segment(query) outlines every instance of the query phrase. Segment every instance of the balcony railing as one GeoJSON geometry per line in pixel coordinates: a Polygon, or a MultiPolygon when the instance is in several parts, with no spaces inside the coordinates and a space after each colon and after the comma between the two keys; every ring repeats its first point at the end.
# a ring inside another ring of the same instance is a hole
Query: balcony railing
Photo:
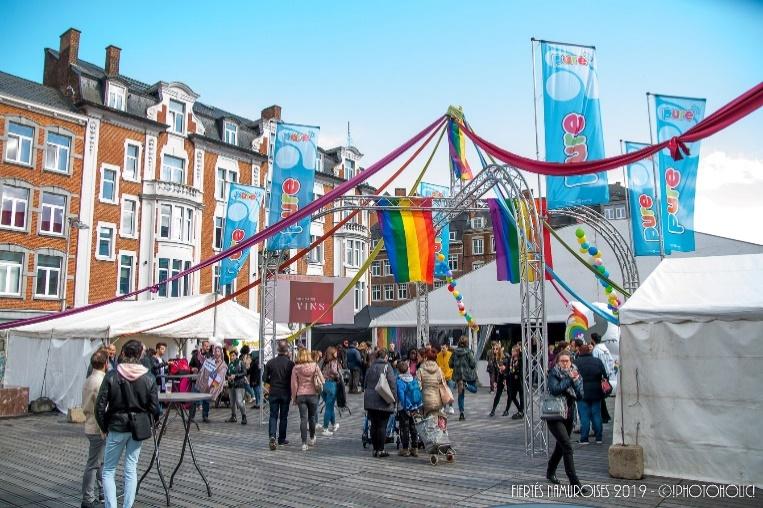
{"type": "Polygon", "coordinates": [[[166,181],[147,180],[143,182],[143,194],[147,197],[153,196],[178,199],[183,200],[190,201],[201,206],[203,197],[201,191],[193,187],[178,183],[166,181]]]}
{"type": "Polygon", "coordinates": [[[336,234],[352,234],[364,236],[367,236],[369,231],[367,227],[361,224],[349,222],[342,226],[336,234]]]}

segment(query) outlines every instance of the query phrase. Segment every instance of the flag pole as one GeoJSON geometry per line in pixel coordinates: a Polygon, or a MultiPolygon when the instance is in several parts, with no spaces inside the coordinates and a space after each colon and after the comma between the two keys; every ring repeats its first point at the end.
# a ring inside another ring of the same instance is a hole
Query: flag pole
{"type": "MultiPolygon", "coordinates": [[[[627,226],[629,241],[631,249],[635,256],[633,237],[633,233],[631,225],[632,221],[631,212],[630,197],[626,167],[625,164],[622,168],[623,176],[623,186],[625,190],[626,218],[627,222],[629,222],[627,226]]],[[[621,154],[625,154],[624,142],[621,138],[620,140],[620,146],[621,154]]]]}

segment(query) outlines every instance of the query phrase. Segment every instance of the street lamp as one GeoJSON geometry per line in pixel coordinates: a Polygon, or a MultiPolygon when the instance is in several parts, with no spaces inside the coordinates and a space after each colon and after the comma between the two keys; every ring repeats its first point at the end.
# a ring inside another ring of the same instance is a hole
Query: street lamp
{"type": "Polygon", "coordinates": [[[66,311],[67,284],[69,257],[71,238],[71,233],[72,229],[80,229],[84,230],[89,229],[89,226],[75,217],[68,217],[68,222],[69,226],[66,237],[66,251],[64,259],[62,292],[62,305],[61,310],[66,311]]]}

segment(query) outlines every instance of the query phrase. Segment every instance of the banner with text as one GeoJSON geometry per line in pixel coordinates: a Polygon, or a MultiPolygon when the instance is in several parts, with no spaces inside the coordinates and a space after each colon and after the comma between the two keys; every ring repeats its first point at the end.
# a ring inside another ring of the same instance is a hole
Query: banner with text
{"type": "MultiPolygon", "coordinates": [[[[435,237],[435,253],[434,276],[441,279],[445,278],[449,269],[448,264],[450,233],[449,223],[446,223],[435,237]],[[444,261],[438,261],[437,256],[441,252],[444,257],[444,261]]],[[[437,198],[450,197],[450,187],[425,182],[421,182],[419,188],[419,196],[433,198],[432,203],[435,207],[438,203],[437,198]]],[[[433,219],[434,224],[438,224],[444,215],[444,212],[440,211],[435,213],[433,219]]]]}
{"type": "MultiPolygon", "coordinates": [[[[659,212],[659,205],[655,188],[653,158],[647,158],[626,166],[626,175],[630,208],[630,217],[633,234],[634,252],[636,256],[655,256],[660,254],[659,212]]],[[[625,153],[631,153],[646,147],[646,144],[626,141],[624,143],[625,153]]]]}
{"type": "MultiPolygon", "coordinates": [[[[273,160],[269,218],[269,225],[272,225],[296,212],[314,199],[314,182],[319,128],[315,127],[278,122],[276,129],[273,151],[273,160]]],[[[311,219],[309,216],[273,235],[268,242],[268,250],[278,250],[307,247],[310,243],[310,225],[311,219]]]]}
{"type": "MultiPolygon", "coordinates": [[[[595,65],[595,52],[594,48],[541,42],[542,78],[546,161],[561,163],[580,162],[604,158],[604,147],[600,113],[598,76],[595,65]]],[[[594,174],[562,177],[550,176],[546,177],[546,193],[549,209],[578,205],[602,204],[609,202],[609,192],[606,172],[594,174]]]]}
{"type": "MultiPolygon", "coordinates": [[[[664,249],[666,255],[673,251],[690,252],[695,251],[694,224],[694,213],[697,175],[699,159],[700,142],[686,143],[690,153],[680,160],[674,161],[668,148],[661,150],[658,155],[659,171],[659,186],[661,199],[660,212],[664,249]]],[[[687,98],[655,95],[656,132],[658,143],[682,134],[703,119],[706,99],[687,98]]]]}
{"type": "MultiPolygon", "coordinates": [[[[280,323],[310,323],[317,319],[328,309],[346,286],[351,283],[351,278],[296,275],[279,275],[277,279],[275,320],[280,323]]],[[[330,311],[325,313],[318,323],[323,324],[354,324],[354,299],[349,295],[344,298],[330,311]]],[[[355,291],[364,290],[356,287],[355,291]]]]}
{"type": "MultiPolygon", "coordinates": [[[[255,234],[258,229],[259,215],[265,199],[265,190],[259,187],[249,186],[235,183],[231,183],[229,189],[229,197],[227,207],[222,249],[226,250],[255,234]]],[[[220,267],[220,287],[227,285],[235,279],[248,256],[250,248],[247,248],[222,260],[220,267]]]]}

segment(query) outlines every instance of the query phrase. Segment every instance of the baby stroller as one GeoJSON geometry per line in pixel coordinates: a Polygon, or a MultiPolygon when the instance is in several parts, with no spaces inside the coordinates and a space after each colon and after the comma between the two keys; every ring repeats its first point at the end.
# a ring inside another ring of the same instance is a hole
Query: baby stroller
{"type": "Polygon", "coordinates": [[[436,466],[440,458],[444,456],[447,462],[451,463],[455,461],[455,451],[452,447],[447,431],[447,418],[443,415],[438,415],[420,419],[416,419],[415,423],[417,432],[419,437],[423,443],[425,451],[430,454],[430,463],[436,466]]]}
{"type": "MultiPolygon", "coordinates": [[[[387,423],[386,436],[385,443],[387,444],[395,442],[398,449],[400,448],[399,428],[396,423],[395,413],[391,413],[387,423]]],[[[367,448],[367,444],[371,443],[370,432],[370,426],[367,412],[364,417],[363,424],[362,440],[363,448],[367,448]]]]}

